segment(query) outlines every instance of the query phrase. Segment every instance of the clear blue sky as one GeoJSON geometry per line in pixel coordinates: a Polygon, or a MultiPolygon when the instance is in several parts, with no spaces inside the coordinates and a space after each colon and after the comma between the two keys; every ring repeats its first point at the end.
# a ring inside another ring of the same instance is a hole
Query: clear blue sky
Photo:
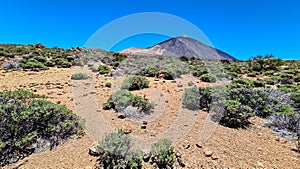
{"type": "MultiPolygon", "coordinates": [[[[288,59],[300,59],[300,1],[296,0],[185,0],[183,1],[175,0],[86,0],[82,1],[78,0],[54,0],[50,1],[44,0],[9,0],[0,2],[0,43],[10,43],[23,44],[42,43],[49,47],[57,46],[67,48],[72,47],[83,46],[90,36],[100,28],[106,24],[114,20],[127,15],[142,12],[160,12],[172,14],[187,20],[195,25],[204,32],[216,48],[220,49],[234,56],[239,59],[246,59],[256,55],[273,54],[277,57],[288,59]]],[[[146,43],[140,42],[138,47],[145,47],[149,45],[149,42],[157,43],[161,39],[157,38],[148,38],[146,43]]]]}

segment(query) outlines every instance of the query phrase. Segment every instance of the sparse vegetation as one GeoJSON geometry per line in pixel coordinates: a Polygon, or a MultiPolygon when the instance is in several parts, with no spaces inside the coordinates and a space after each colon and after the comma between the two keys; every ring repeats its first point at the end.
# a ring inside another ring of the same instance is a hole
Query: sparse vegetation
{"type": "Polygon", "coordinates": [[[117,111],[117,112],[121,112],[125,110],[128,106],[136,107],[139,112],[140,110],[140,113],[149,113],[153,107],[153,104],[151,103],[146,99],[140,96],[134,96],[130,91],[123,89],[124,90],[120,90],[113,94],[103,106],[104,109],[113,109],[117,111]]]}
{"type": "Polygon", "coordinates": [[[134,77],[130,77],[126,79],[125,79],[122,85],[122,89],[127,89],[131,91],[134,90],[139,90],[144,88],[148,88],[149,86],[150,81],[149,80],[148,81],[146,77],[142,76],[132,76],[134,77]]]}
{"type": "Polygon", "coordinates": [[[105,87],[111,88],[112,85],[111,82],[106,82],[105,85],[105,87]]]}
{"type": "Polygon", "coordinates": [[[131,138],[128,136],[124,134],[122,130],[120,130],[117,132],[107,134],[105,138],[101,141],[99,143],[97,149],[100,153],[100,157],[99,162],[100,164],[98,168],[104,167],[105,168],[113,168],[132,169],[136,169],[141,168],[142,164],[142,152],[137,150],[138,151],[132,151],[130,150],[131,146],[131,138]]]}
{"type": "Polygon", "coordinates": [[[90,78],[89,77],[87,74],[83,73],[74,73],[71,77],[72,80],[82,80],[90,78]]]}
{"type": "Polygon", "coordinates": [[[99,73],[101,74],[105,74],[111,72],[110,68],[108,67],[110,66],[104,65],[100,65],[98,68],[99,73]]]}
{"type": "Polygon", "coordinates": [[[77,133],[81,128],[79,122],[79,118],[64,106],[57,105],[48,101],[44,100],[45,96],[36,95],[28,92],[19,90],[21,91],[16,91],[0,92],[0,166],[15,162],[35,152],[54,147],[61,143],[62,140],[66,139],[72,135],[77,133]]]}
{"type": "Polygon", "coordinates": [[[158,167],[159,168],[163,168],[172,167],[175,161],[174,153],[174,149],[171,144],[172,144],[172,141],[168,139],[162,139],[152,145],[151,147],[152,161],[156,163],[158,167]]]}

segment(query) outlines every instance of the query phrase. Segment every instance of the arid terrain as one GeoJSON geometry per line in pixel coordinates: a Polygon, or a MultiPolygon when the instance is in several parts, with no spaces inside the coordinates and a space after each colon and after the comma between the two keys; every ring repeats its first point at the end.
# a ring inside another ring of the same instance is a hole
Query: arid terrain
{"type": "MultiPolygon", "coordinates": [[[[34,93],[47,95],[50,101],[66,106],[77,114],[86,118],[94,118],[95,112],[84,100],[85,97],[94,97],[98,106],[96,113],[102,116],[107,125],[114,129],[130,127],[132,131],[129,135],[135,138],[141,139],[154,138],[170,128],[177,123],[191,128],[187,130],[183,127],[172,128],[175,132],[171,131],[169,137],[177,138],[176,134],[184,133],[178,143],[174,143],[175,151],[179,151],[182,155],[182,159],[185,167],[193,169],[198,168],[300,168],[300,158],[299,153],[291,150],[295,147],[295,142],[281,138],[277,138],[270,129],[261,126],[260,123],[267,121],[257,117],[252,117],[250,120],[252,124],[245,129],[235,129],[217,125],[216,129],[209,138],[203,144],[199,145],[199,136],[207,117],[207,112],[194,112],[193,114],[195,121],[194,125],[187,122],[180,111],[186,111],[181,108],[181,101],[184,87],[187,81],[192,81],[198,86],[221,85],[216,83],[209,83],[203,82],[192,76],[184,76],[175,80],[169,80],[150,78],[150,87],[142,90],[135,91],[132,93],[148,98],[156,104],[164,104],[164,110],[153,109],[159,113],[153,113],[147,124],[146,129],[141,129],[141,124],[128,119],[121,119],[111,110],[103,110],[102,106],[114,91],[114,87],[118,85],[115,78],[93,73],[86,67],[73,67],[71,68],[50,68],[50,70],[36,72],[24,71],[15,71],[9,72],[1,71],[0,76],[0,91],[20,89],[30,91],[34,93]],[[85,80],[75,81],[71,80],[71,76],[75,72],[84,71],[91,75],[89,79],[85,80]],[[91,110],[91,112],[87,111],[85,113],[76,111],[76,104],[80,111],[85,105],[87,110],[91,110]],[[104,85],[107,81],[112,82],[113,87],[109,88],[104,85]],[[77,95],[81,92],[85,93],[82,95],[77,95]],[[155,95],[157,91],[161,95],[155,95]]],[[[85,169],[94,167],[97,158],[89,155],[89,148],[95,144],[97,136],[93,136],[94,133],[89,133],[91,128],[101,129],[102,124],[97,124],[97,120],[93,121],[86,120],[86,125],[87,133],[82,136],[74,136],[63,143],[51,151],[49,150],[36,154],[34,154],[14,164],[4,167],[5,168],[71,168],[85,169]]],[[[150,164],[145,164],[143,168],[151,168],[150,164]]],[[[177,165],[175,163],[175,168],[182,168],[177,165]]]]}

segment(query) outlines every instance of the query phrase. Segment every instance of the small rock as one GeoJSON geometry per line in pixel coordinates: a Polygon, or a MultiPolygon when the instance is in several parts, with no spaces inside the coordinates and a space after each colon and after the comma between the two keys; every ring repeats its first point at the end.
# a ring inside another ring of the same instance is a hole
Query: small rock
{"type": "Polygon", "coordinates": [[[262,136],[262,133],[258,132],[260,133],[257,133],[258,136],[262,136]]]}
{"type": "Polygon", "coordinates": [[[61,101],[58,101],[55,103],[60,104],[61,104],[61,101]]]}
{"type": "Polygon", "coordinates": [[[181,167],[185,167],[185,165],[182,160],[181,158],[177,158],[178,163],[180,166],[181,167]]]}
{"type": "Polygon", "coordinates": [[[149,123],[147,121],[143,121],[142,124],[147,125],[149,123]]]}
{"type": "Polygon", "coordinates": [[[100,154],[96,148],[95,147],[91,147],[90,149],[89,147],[89,155],[94,156],[100,156],[100,154]]]}
{"type": "Polygon", "coordinates": [[[130,134],[132,132],[132,128],[130,126],[127,126],[123,127],[123,130],[125,134],[130,134]]]}
{"type": "Polygon", "coordinates": [[[213,160],[217,160],[218,158],[218,156],[214,154],[211,156],[212,161],[213,160]]]}
{"type": "Polygon", "coordinates": [[[257,165],[260,167],[264,167],[263,163],[259,162],[257,162],[257,165]]]}
{"type": "Polygon", "coordinates": [[[182,155],[181,154],[178,150],[175,155],[177,158],[181,158],[182,155]]]}
{"type": "Polygon", "coordinates": [[[190,148],[190,144],[188,140],[184,140],[184,142],[183,146],[185,149],[189,149],[190,148]]]}
{"type": "Polygon", "coordinates": [[[141,128],[142,129],[146,129],[148,127],[146,125],[142,125],[141,128]]]}
{"type": "Polygon", "coordinates": [[[125,114],[123,113],[118,113],[117,116],[118,118],[123,119],[125,118],[125,114]]]}
{"type": "Polygon", "coordinates": [[[151,153],[147,152],[148,153],[143,153],[143,158],[144,162],[148,162],[149,161],[151,157],[151,153]]]}
{"type": "Polygon", "coordinates": [[[279,140],[280,143],[285,144],[287,141],[285,138],[281,137],[279,140]]]}
{"type": "Polygon", "coordinates": [[[196,146],[196,147],[201,148],[202,148],[202,145],[201,145],[197,143],[196,146]]]}
{"type": "Polygon", "coordinates": [[[208,148],[204,150],[204,153],[206,157],[211,157],[213,154],[213,152],[209,149],[208,148]]]}
{"type": "Polygon", "coordinates": [[[260,147],[256,150],[260,151],[264,150],[260,147]]]}

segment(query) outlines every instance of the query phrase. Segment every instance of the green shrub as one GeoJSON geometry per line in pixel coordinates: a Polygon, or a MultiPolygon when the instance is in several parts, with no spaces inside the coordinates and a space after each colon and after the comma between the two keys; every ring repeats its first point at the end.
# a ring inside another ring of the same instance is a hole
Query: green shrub
{"type": "Polygon", "coordinates": [[[273,70],[269,70],[262,73],[265,75],[266,75],[270,76],[274,74],[276,72],[273,70]]]}
{"type": "Polygon", "coordinates": [[[111,72],[110,68],[108,67],[110,66],[104,65],[100,65],[98,68],[99,73],[101,74],[105,74],[111,72]]]}
{"type": "Polygon", "coordinates": [[[200,96],[199,89],[195,87],[191,88],[189,88],[185,89],[185,91],[183,97],[183,107],[191,110],[198,110],[200,107],[200,96]]]}
{"type": "Polygon", "coordinates": [[[73,80],[82,80],[90,78],[89,77],[87,74],[83,73],[76,73],[72,75],[71,78],[73,80]]]}
{"type": "Polygon", "coordinates": [[[23,69],[36,71],[43,70],[48,70],[49,68],[42,63],[38,62],[28,61],[27,63],[23,64],[21,64],[21,66],[23,69]]]}
{"type": "Polygon", "coordinates": [[[147,67],[145,70],[145,75],[149,77],[154,77],[158,75],[159,70],[155,68],[151,67],[147,67]]]}
{"type": "Polygon", "coordinates": [[[247,121],[250,116],[254,115],[265,118],[273,114],[277,113],[288,112],[287,106],[282,98],[279,97],[283,95],[283,93],[277,90],[265,88],[256,89],[252,89],[247,87],[239,86],[231,86],[227,87],[223,86],[217,86],[213,87],[201,88],[197,89],[197,88],[186,89],[184,94],[183,101],[183,107],[193,110],[197,110],[199,108],[204,110],[217,112],[218,113],[214,116],[215,120],[219,119],[223,125],[230,127],[243,127],[248,123],[247,121]],[[229,107],[231,103],[233,107],[229,107]],[[231,119],[235,117],[238,119],[231,119]]]}
{"type": "Polygon", "coordinates": [[[238,74],[234,72],[227,72],[226,75],[228,78],[233,79],[238,77],[238,74]]]}
{"type": "Polygon", "coordinates": [[[281,83],[280,82],[282,78],[279,76],[273,76],[270,78],[274,81],[274,85],[275,84],[281,83]]]}
{"type": "Polygon", "coordinates": [[[35,56],[32,58],[39,62],[44,63],[47,61],[47,58],[46,58],[42,56],[35,56]]]}
{"type": "Polygon", "coordinates": [[[285,78],[292,79],[294,77],[292,76],[294,75],[290,74],[284,73],[286,74],[281,74],[280,76],[281,78],[285,78]]]}
{"type": "Polygon", "coordinates": [[[127,108],[129,106],[137,107],[138,109],[139,110],[147,113],[148,112],[153,108],[153,104],[151,103],[146,99],[142,97],[138,96],[134,96],[130,91],[124,89],[118,91],[111,96],[106,103],[104,103],[103,107],[105,110],[112,109],[117,110],[115,111],[120,112],[127,108]]]}
{"type": "Polygon", "coordinates": [[[172,167],[175,161],[174,153],[174,149],[171,144],[172,144],[172,141],[168,139],[162,139],[152,145],[151,148],[152,160],[157,164],[158,168],[166,168],[167,166],[172,167]]]}
{"type": "Polygon", "coordinates": [[[298,70],[293,69],[290,69],[283,71],[287,74],[296,75],[297,71],[298,70]]]}
{"type": "Polygon", "coordinates": [[[253,81],[249,80],[250,79],[238,78],[240,79],[236,79],[231,82],[234,84],[250,87],[253,86],[253,81]]]}
{"type": "Polygon", "coordinates": [[[14,58],[14,54],[10,53],[9,52],[0,50],[0,56],[3,56],[9,58],[14,58]]]}
{"type": "Polygon", "coordinates": [[[98,72],[98,69],[92,66],[93,67],[88,68],[93,72],[98,72]]]}
{"type": "Polygon", "coordinates": [[[120,168],[124,169],[141,168],[142,166],[142,153],[139,151],[130,151],[131,145],[131,138],[123,133],[123,131],[120,131],[116,133],[111,133],[107,134],[103,140],[98,143],[97,149],[100,154],[100,160],[99,158],[100,165],[104,167],[105,168],[120,168]]]}
{"type": "Polygon", "coordinates": [[[48,101],[44,100],[45,96],[36,95],[28,92],[20,90],[21,91],[16,91],[0,92],[0,159],[0,166],[15,162],[33,153],[42,147],[47,148],[52,148],[58,145],[61,141],[82,130],[79,123],[79,118],[64,106],[57,105],[48,101]],[[51,144],[47,147],[47,142],[51,144]]]}
{"type": "Polygon", "coordinates": [[[66,68],[70,68],[72,65],[72,63],[67,61],[68,60],[66,60],[62,58],[56,58],[51,61],[58,67],[66,68]]]}
{"type": "Polygon", "coordinates": [[[296,82],[300,82],[300,75],[296,76],[294,78],[295,83],[296,82]]]}
{"type": "Polygon", "coordinates": [[[217,79],[216,75],[212,74],[204,74],[200,76],[200,79],[205,82],[216,82],[217,80],[217,79]]]}
{"type": "Polygon", "coordinates": [[[280,81],[281,84],[293,84],[294,80],[293,82],[293,79],[287,78],[282,78],[280,81]]]}
{"type": "Polygon", "coordinates": [[[251,72],[249,72],[247,76],[250,77],[256,77],[259,73],[255,71],[251,72]]]}
{"type": "Polygon", "coordinates": [[[146,77],[142,76],[132,76],[134,77],[130,77],[124,80],[124,81],[121,88],[123,89],[127,89],[131,91],[132,90],[139,90],[144,88],[148,88],[149,86],[150,81],[149,80],[148,81],[146,77]]]}
{"type": "Polygon", "coordinates": [[[242,128],[249,124],[249,123],[248,119],[254,115],[254,113],[252,113],[252,111],[251,107],[242,104],[237,100],[224,100],[217,102],[213,103],[212,108],[211,110],[217,113],[217,115],[221,115],[220,124],[222,124],[226,126],[236,128],[236,127],[241,128],[242,128]]]}
{"type": "Polygon", "coordinates": [[[253,86],[256,87],[264,87],[265,86],[265,82],[260,80],[254,80],[253,82],[253,86]]]}
{"type": "Polygon", "coordinates": [[[193,76],[199,77],[204,74],[207,74],[208,72],[206,68],[204,67],[206,66],[200,66],[194,65],[196,66],[190,66],[190,69],[193,76]]]}
{"type": "Polygon", "coordinates": [[[106,82],[105,85],[105,87],[111,88],[112,85],[111,82],[106,82]]]}
{"type": "Polygon", "coordinates": [[[266,81],[266,84],[273,85],[275,84],[274,80],[270,78],[269,77],[266,81]]]}

